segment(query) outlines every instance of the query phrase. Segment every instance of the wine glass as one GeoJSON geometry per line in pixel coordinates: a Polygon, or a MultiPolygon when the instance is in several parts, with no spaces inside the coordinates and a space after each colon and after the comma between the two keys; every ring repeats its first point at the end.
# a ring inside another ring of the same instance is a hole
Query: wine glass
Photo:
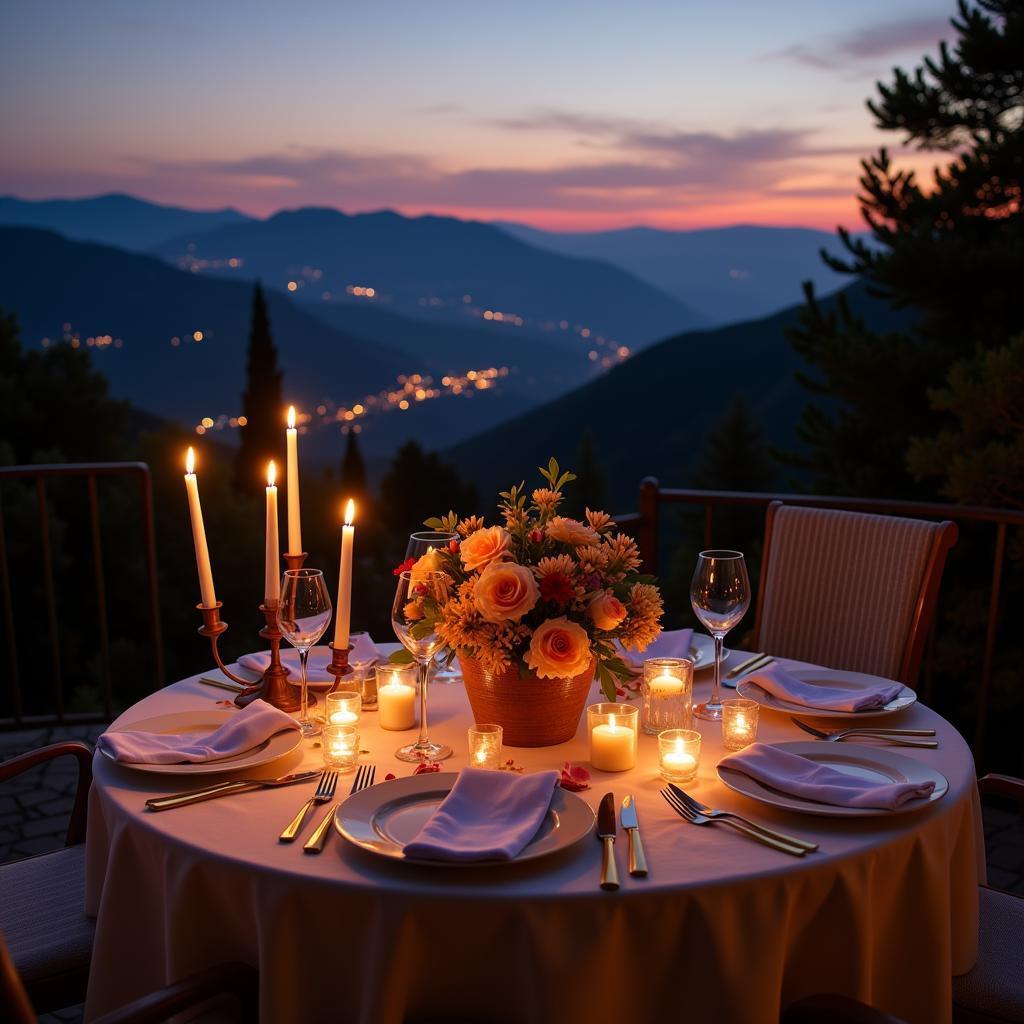
{"type": "Polygon", "coordinates": [[[699,554],[690,589],[691,603],[696,616],[715,639],[715,661],[714,684],[710,700],[695,706],[694,713],[699,719],[716,721],[722,718],[720,676],[724,636],[741,621],[750,604],[750,586],[743,553],[730,550],[707,550],[699,554]]]}
{"type": "Polygon", "coordinates": [[[429,664],[443,644],[433,625],[433,615],[437,607],[447,596],[448,576],[440,571],[406,571],[400,574],[392,612],[392,624],[396,635],[419,666],[420,704],[419,740],[399,749],[395,756],[400,760],[414,762],[439,761],[452,755],[450,746],[435,743],[429,740],[427,730],[427,684],[429,664]]]}
{"type": "MultiPolygon", "coordinates": [[[[438,531],[422,531],[410,534],[406,550],[406,559],[413,558],[418,559],[431,550],[447,547],[452,541],[458,541],[457,533],[438,531]]],[[[447,664],[444,653],[439,652],[432,664],[431,681],[435,683],[451,684],[460,681],[461,675],[457,668],[447,664]]]]}
{"type": "Polygon", "coordinates": [[[301,705],[298,723],[303,737],[317,736],[321,730],[321,723],[308,717],[307,662],[309,649],[322,637],[332,617],[332,605],[322,572],[316,569],[286,569],[283,578],[278,613],[279,629],[291,645],[299,652],[301,679],[301,705]]]}

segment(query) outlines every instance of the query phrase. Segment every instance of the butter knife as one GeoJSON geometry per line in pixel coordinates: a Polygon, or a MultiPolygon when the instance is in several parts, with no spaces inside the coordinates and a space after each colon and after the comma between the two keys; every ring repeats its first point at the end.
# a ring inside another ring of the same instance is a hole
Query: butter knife
{"type": "Polygon", "coordinates": [[[639,829],[637,813],[635,805],[635,798],[631,795],[627,795],[622,802],[620,814],[621,825],[627,834],[628,840],[629,862],[629,875],[636,877],[642,877],[648,875],[648,868],[639,829]]]}
{"type": "Polygon", "coordinates": [[[619,883],[614,853],[614,847],[616,832],[615,798],[613,793],[608,793],[603,797],[599,806],[597,835],[603,845],[600,887],[605,890],[611,891],[619,889],[619,883]]]}
{"type": "Polygon", "coordinates": [[[162,811],[232,794],[265,788],[290,785],[318,776],[320,771],[305,771],[267,780],[241,780],[222,783],[200,789],[146,800],[146,807],[153,811],[162,811]]]}

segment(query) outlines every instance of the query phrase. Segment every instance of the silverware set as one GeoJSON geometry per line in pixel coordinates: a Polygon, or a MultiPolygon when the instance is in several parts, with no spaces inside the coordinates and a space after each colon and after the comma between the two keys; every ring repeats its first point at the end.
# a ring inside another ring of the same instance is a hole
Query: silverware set
{"type": "MultiPolygon", "coordinates": [[[[317,854],[321,852],[335,817],[339,804],[334,804],[327,813],[303,846],[304,853],[317,854]]],[[[352,786],[350,790],[351,795],[368,788],[374,784],[375,776],[375,766],[366,764],[359,766],[352,786]]]]}
{"type": "MultiPolygon", "coordinates": [[[[598,811],[597,839],[603,843],[600,888],[612,892],[620,887],[614,852],[616,833],[615,797],[613,793],[608,793],[602,798],[598,811]]],[[[629,874],[634,877],[644,877],[649,873],[641,838],[634,796],[630,794],[623,799],[620,812],[621,825],[627,833],[629,848],[629,874]]]]}
{"type": "Polygon", "coordinates": [[[875,727],[849,728],[830,732],[813,727],[803,721],[790,717],[791,722],[805,732],[818,739],[831,742],[838,742],[848,739],[858,740],[864,738],[882,740],[901,746],[934,749],[939,746],[936,739],[918,739],[914,737],[933,737],[937,734],[932,729],[906,729],[875,727]]]}
{"type": "Polygon", "coordinates": [[[323,770],[316,789],[313,794],[302,806],[295,816],[278,836],[280,842],[290,842],[294,841],[305,820],[306,815],[314,805],[331,800],[336,790],[338,777],[338,772],[333,770],[323,770]]]}

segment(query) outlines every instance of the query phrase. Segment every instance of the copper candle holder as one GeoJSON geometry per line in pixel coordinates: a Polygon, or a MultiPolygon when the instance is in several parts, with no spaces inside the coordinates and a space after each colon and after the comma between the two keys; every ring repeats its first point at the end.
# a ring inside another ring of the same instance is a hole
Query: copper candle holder
{"type": "Polygon", "coordinates": [[[354,649],[352,645],[338,649],[332,641],[328,646],[332,653],[332,661],[327,667],[327,671],[335,677],[335,682],[329,692],[334,692],[346,688],[342,683],[345,678],[353,673],[353,668],[348,664],[349,653],[354,649]]]}
{"type": "Polygon", "coordinates": [[[286,563],[286,569],[291,570],[298,570],[302,568],[307,557],[307,552],[303,552],[296,554],[284,553],[282,556],[286,563]]]}

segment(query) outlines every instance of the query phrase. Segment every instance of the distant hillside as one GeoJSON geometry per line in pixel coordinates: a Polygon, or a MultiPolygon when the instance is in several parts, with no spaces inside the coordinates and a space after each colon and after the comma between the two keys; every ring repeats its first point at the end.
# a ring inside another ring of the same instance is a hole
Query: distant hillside
{"type": "Polygon", "coordinates": [[[802,281],[811,279],[822,295],[850,284],[849,279],[830,270],[820,257],[820,250],[841,251],[836,235],[811,229],[741,226],[685,231],[671,231],[642,227],[595,233],[559,233],[542,231],[522,224],[502,223],[501,228],[530,244],[568,255],[605,260],[654,285],[703,314],[710,325],[763,317],[799,301],[802,281]]]}
{"type": "MultiPolygon", "coordinates": [[[[160,259],[95,244],[70,241],[51,232],[24,228],[0,228],[0,307],[17,313],[26,345],[61,339],[65,325],[82,340],[99,337],[110,342],[91,347],[97,367],[110,379],[114,393],[159,416],[192,427],[204,417],[238,416],[243,386],[252,289],[248,282],[233,282],[178,271],[160,259]]],[[[328,326],[307,313],[286,296],[268,290],[267,301],[273,334],[285,373],[285,396],[311,413],[318,404],[351,404],[395,385],[398,375],[441,373],[444,367],[427,350],[417,356],[328,326]]],[[[496,380],[483,392],[467,388],[462,397],[446,396],[417,403],[413,394],[407,412],[398,410],[360,420],[367,454],[386,454],[405,438],[418,437],[429,446],[445,445],[523,411],[541,398],[530,384],[518,385],[518,368],[513,366],[508,377],[496,380]]],[[[334,455],[341,447],[340,427],[334,421],[309,433],[308,452],[334,455]]],[[[217,439],[232,440],[235,430],[217,431],[217,439]]]]}
{"type": "Polygon", "coordinates": [[[268,219],[189,232],[155,250],[184,267],[258,277],[283,290],[290,281],[301,296],[346,298],[348,288],[373,288],[373,302],[401,313],[506,330],[521,319],[525,328],[546,331],[551,340],[576,348],[582,334],[599,350],[598,335],[610,344],[643,345],[670,333],[700,325],[703,319],[676,299],[606,262],[559,255],[527,244],[490,225],[435,216],[407,217],[388,211],[350,216],[331,209],[308,208],[278,213],[268,219]],[[501,313],[502,324],[487,323],[486,312],[501,313]],[[230,267],[229,260],[241,261],[237,268],[230,267]]]}
{"type": "Polygon", "coordinates": [[[70,238],[104,243],[137,250],[147,250],[172,237],[191,231],[204,231],[222,225],[242,222],[248,219],[236,210],[198,211],[152,203],[121,194],[109,194],[93,198],[32,201],[0,196],[0,225],[22,226],[52,229],[70,238]]]}
{"type": "MultiPolygon", "coordinates": [[[[772,317],[711,330],[680,334],[653,346],[598,379],[558,399],[458,445],[447,453],[465,475],[477,482],[485,499],[510,482],[529,478],[553,453],[565,467],[573,467],[584,431],[591,433],[598,458],[612,487],[611,504],[616,511],[635,508],[640,479],[654,474],[667,486],[684,486],[702,452],[707,431],[722,416],[735,392],[743,393],[767,440],[793,447],[793,431],[807,397],[793,377],[801,363],[785,336],[785,330],[797,322],[800,306],[794,306],[772,317]]],[[[893,327],[904,319],[868,296],[857,284],[846,291],[852,306],[873,326],[893,327]]],[[[834,303],[833,299],[822,302],[826,309],[834,303]]]]}

